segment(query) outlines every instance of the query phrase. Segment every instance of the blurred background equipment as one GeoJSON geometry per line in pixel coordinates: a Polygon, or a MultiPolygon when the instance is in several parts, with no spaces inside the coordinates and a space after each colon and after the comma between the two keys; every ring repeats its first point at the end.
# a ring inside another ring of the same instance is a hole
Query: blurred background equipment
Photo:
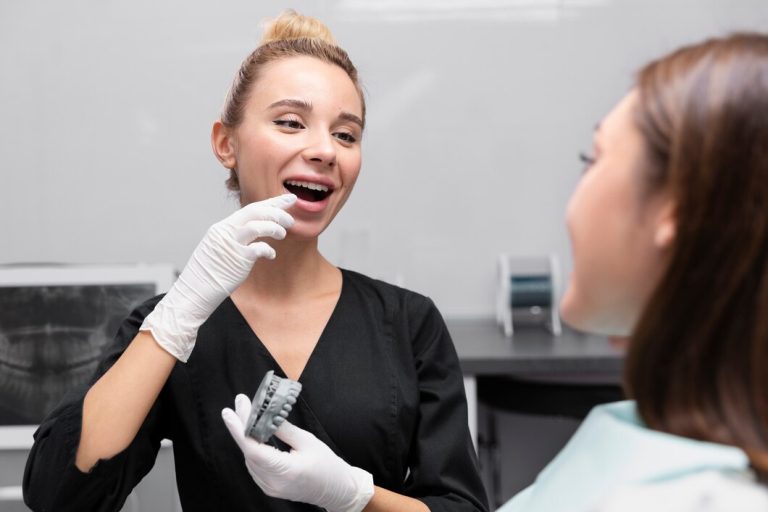
{"type": "Polygon", "coordinates": [[[523,326],[541,326],[555,335],[560,335],[562,331],[558,307],[558,303],[561,286],[559,263],[556,255],[523,257],[501,254],[498,259],[497,319],[506,337],[511,337],[516,328],[523,326]]]}

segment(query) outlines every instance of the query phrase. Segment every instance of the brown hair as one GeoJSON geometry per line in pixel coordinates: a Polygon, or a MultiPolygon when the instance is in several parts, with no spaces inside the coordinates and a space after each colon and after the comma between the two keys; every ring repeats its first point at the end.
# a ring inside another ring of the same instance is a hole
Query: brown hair
{"type": "MultiPolygon", "coordinates": [[[[346,52],[336,45],[336,41],[327,26],[315,18],[302,15],[293,10],[288,10],[267,24],[259,46],[243,61],[230,89],[225,102],[220,121],[226,126],[233,128],[238,126],[242,120],[244,108],[251,90],[262,68],[270,62],[289,57],[302,56],[309,56],[337,66],[344,70],[358,90],[360,96],[363,122],[365,121],[365,100],[356,69],[346,52]]],[[[239,191],[239,184],[236,170],[232,169],[226,185],[232,191],[239,191]]]]}
{"type": "Polygon", "coordinates": [[[638,74],[637,124],[645,140],[649,157],[647,177],[650,189],[669,191],[675,204],[676,235],[666,268],[635,329],[625,365],[625,382],[628,394],[637,401],[639,414],[650,428],[682,436],[741,447],[749,456],[763,481],[768,474],[765,456],[768,452],[768,35],[743,33],[686,47],[645,66],[638,74]]]}

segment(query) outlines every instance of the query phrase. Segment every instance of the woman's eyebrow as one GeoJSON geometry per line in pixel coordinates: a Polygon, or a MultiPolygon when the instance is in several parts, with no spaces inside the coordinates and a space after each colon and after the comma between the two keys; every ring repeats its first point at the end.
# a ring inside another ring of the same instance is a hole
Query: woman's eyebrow
{"type": "Polygon", "coordinates": [[[268,109],[287,106],[290,107],[305,111],[311,111],[313,107],[311,103],[305,100],[297,99],[283,99],[273,103],[268,106],[268,109]]]}
{"type": "Polygon", "coordinates": [[[341,112],[339,115],[339,119],[345,120],[359,125],[360,129],[364,128],[364,124],[361,118],[354,114],[347,112],[341,112]]]}

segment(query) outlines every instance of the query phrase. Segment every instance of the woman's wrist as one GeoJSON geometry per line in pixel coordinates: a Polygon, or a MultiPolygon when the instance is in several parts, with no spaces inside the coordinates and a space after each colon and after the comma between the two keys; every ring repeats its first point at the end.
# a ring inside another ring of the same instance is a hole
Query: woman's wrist
{"type": "Polygon", "coordinates": [[[393,492],[378,486],[374,486],[374,491],[370,500],[363,510],[363,512],[430,512],[426,504],[419,500],[393,492]]]}

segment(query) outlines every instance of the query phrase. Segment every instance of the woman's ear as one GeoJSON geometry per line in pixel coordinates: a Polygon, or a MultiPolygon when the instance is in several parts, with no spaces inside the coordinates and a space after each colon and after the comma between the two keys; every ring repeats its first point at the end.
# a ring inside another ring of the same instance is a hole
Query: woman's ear
{"type": "Polygon", "coordinates": [[[232,130],[220,121],[220,120],[216,120],[213,125],[211,135],[211,142],[213,151],[219,161],[228,169],[234,169],[237,167],[235,145],[232,130]]]}
{"type": "Polygon", "coordinates": [[[672,201],[667,198],[659,211],[656,222],[654,237],[654,242],[657,248],[661,250],[668,249],[674,241],[676,236],[676,224],[675,209],[672,201]]]}

